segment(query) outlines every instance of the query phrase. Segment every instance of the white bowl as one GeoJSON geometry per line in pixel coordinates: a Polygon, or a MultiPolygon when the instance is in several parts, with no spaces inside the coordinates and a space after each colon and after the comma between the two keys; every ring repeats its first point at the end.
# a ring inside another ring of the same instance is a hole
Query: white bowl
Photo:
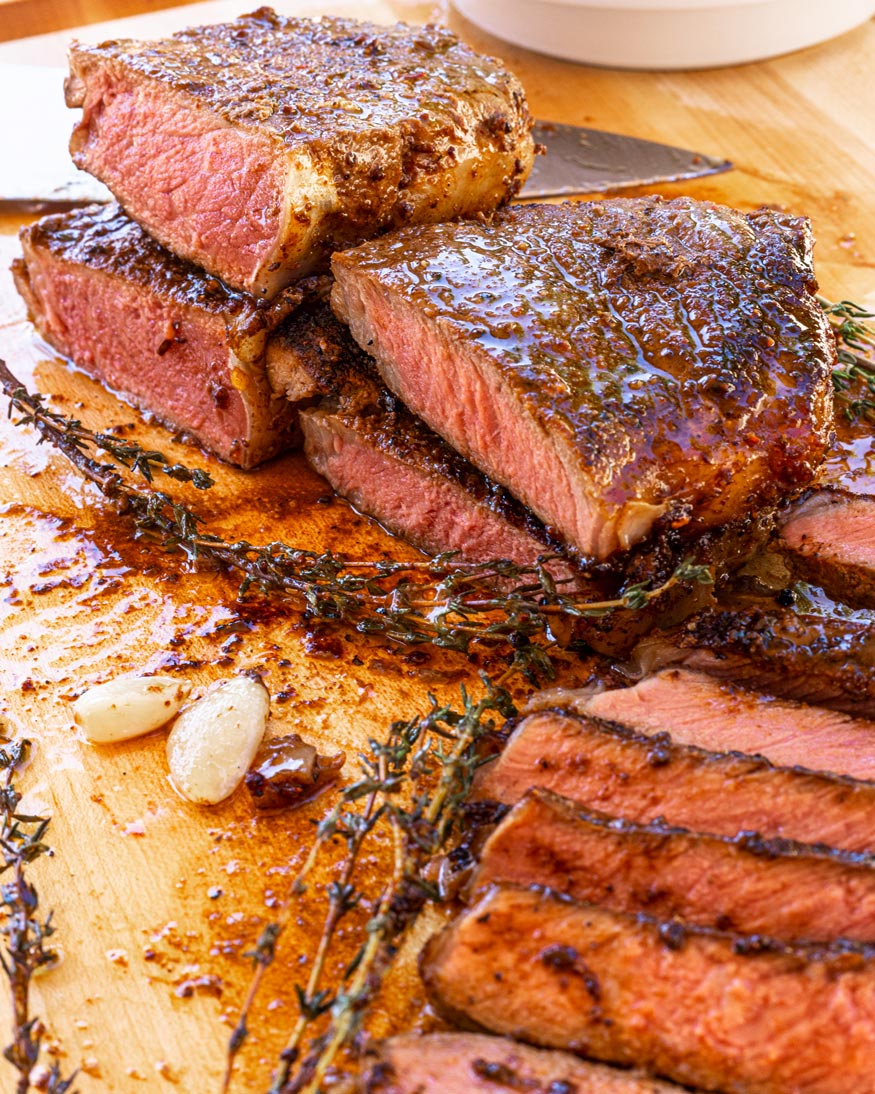
{"type": "Polygon", "coordinates": [[[645,69],[701,68],[744,63],[803,48],[843,33],[863,23],[875,13],[875,0],[604,0],[594,3],[584,0],[452,0],[462,14],[483,29],[517,45],[565,59],[603,66],[645,69]]]}

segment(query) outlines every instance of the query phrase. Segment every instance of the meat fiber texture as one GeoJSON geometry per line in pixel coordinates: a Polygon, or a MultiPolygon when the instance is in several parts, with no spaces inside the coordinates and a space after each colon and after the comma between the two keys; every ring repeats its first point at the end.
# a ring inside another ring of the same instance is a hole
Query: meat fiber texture
{"type": "Polygon", "coordinates": [[[353,1088],[360,1094],[518,1094],[522,1091],[528,1094],[683,1094],[677,1087],[646,1076],[582,1060],[566,1052],[538,1049],[502,1038],[473,1033],[434,1033],[427,1035],[399,1035],[369,1049],[369,1057],[375,1057],[353,1088]]]}
{"type": "Polygon", "coordinates": [[[829,946],[789,946],[764,938],[750,938],[578,904],[543,891],[501,887],[490,891],[480,902],[427,944],[420,965],[430,999],[452,1020],[551,1048],[563,1049],[624,1065],[638,1066],[681,1083],[724,1094],[861,1094],[871,1091],[875,1064],[875,950],[846,942],[829,946]]]}
{"type": "Polygon", "coordinates": [[[686,526],[691,533],[738,519],[810,483],[824,455],[833,420],[831,370],[835,362],[835,341],[815,297],[808,221],[767,210],[745,215],[708,202],[645,198],[509,208],[490,222],[409,228],[335,256],[332,305],[375,359],[387,384],[414,413],[586,555],[600,560],[635,545],[659,528],[686,526]]]}
{"type": "Polygon", "coordinates": [[[126,40],[71,47],[67,103],[83,111],[69,144],[75,163],[105,183],[129,213],[165,246],[242,290],[269,297],[293,280],[324,266],[332,251],[394,227],[489,212],[515,195],[529,172],[534,156],[530,117],[521,83],[496,60],[476,54],[447,30],[435,27],[381,26],[328,16],[318,21],[280,16],[266,7],[229,23],[188,29],[155,43],[126,40]]]}
{"type": "Polygon", "coordinates": [[[786,941],[853,939],[875,943],[875,858],[784,840],[765,840],[748,832],[729,839],[673,827],[660,820],[645,825],[589,810],[546,790],[532,790],[513,808],[485,841],[470,891],[478,895],[495,883],[535,885],[621,912],[645,912],[662,918],[749,934],[764,934],[786,941]]]}
{"type": "Polygon", "coordinates": [[[866,608],[875,608],[875,497],[833,489],[826,489],[814,492],[791,507],[781,521],[779,543],[790,566],[796,576],[820,586],[830,595],[844,603],[866,608]]]}
{"type": "Polygon", "coordinates": [[[687,744],[711,750],[761,755],[781,766],[801,766],[864,779],[875,779],[875,722],[824,708],[762,694],[687,668],[671,667],[648,676],[631,687],[606,690],[578,690],[550,689],[536,694],[527,709],[566,705],[582,714],[629,727],[650,734],[667,732],[677,744],[687,744]]]}
{"type": "Polygon", "coordinates": [[[114,204],[46,217],[20,232],[24,257],[14,264],[16,284],[27,305],[30,317],[45,340],[82,369],[177,430],[181,430],[225,460],[249,469],[297,442],[295,408],[284,396],[273,393],[265,372],[264,355],[268,338],[300,301],[300,294],[290,289],[269,308],[233,290],[165,251],[114,204]]]}
{"type": "Polygon", "coordinates": [[[792,610],[750,608],[705,610],[689,619],[683,626],[665,634],[656,634],[638,643],[631,661],[643,674],[666,664],[681,664],[756,691],[842,711],[860,718],[875,719],[875,623],[867,620],[798,613],[792,610]]]}
{"type": "Polygon", "coordinates": [[[643,824],[663,817],[671,825],[728,837],[750,830],[765,838],[784,838],[806,843],[818,843],[853,852],[875,852],[875,782],[794,767],[775,766],[763,757],[709,750],[675,742],[667,732],[651,734],[584,716],[558,707],[529,714],[518,722],[499,756],[478,770],[471,797],[514,804],[532,787],[546,788],[588,807],[643,824]]]}

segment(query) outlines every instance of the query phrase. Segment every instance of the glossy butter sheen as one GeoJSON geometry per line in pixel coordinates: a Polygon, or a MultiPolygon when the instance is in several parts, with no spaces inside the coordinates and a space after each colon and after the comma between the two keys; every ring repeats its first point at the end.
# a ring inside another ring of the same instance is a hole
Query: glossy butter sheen
{"type": "MultiPolygon", "coordinates": [[[[354,277],[393,300],[398,295],[475,360],[476,368],[514,402],[515,414],[573,452],[583,484],[607,522],[623,523],[617,512],[635,502],[653,506],[655,516],[685,505],[705,524],[718,523],[810,479],[821,460],[832,423],[830,369],[835,356],[829,329],[813,295],[808,222],[765,210],[745,216],[720,205],[686,199],[615,199],[567,206],[520,206],[499,214],[492,223],[411,228],[334,257],[337,307],[353,320],[353,331],[373,333],[376,319],[357,330],[354,277]]],[[[489,451],[477,450],[476,421],[464,440],[475,450],[463,453],[518,493],[548,523],[562,526],[562,513],[539,509],[538,490],[517,480],[512,470],[492,467],[489,451]]],[[[412,401],[406,375],[396,361],[382,367],[388,383],[440,432],[448,433],[440,412],[412,401]]],[[[623,534],[591,534],[567,521],[563,530],[583,550],[623,545],[623,534]]]]}

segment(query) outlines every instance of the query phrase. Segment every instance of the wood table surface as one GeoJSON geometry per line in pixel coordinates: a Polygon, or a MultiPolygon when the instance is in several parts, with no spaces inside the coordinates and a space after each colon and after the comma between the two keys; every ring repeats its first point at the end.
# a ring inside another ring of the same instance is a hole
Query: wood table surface
{"type": "MultiPolygon", "coordinates": [[[[211,573],[192,573],[131,538],[129,527],[58,457],[4,420],[0,437],[0,718],[38,743],[26,777],[27,805],[53,814],[50,840],[57,853],[35,870],[45,907],[53,907],[62,962],[36,985],[36,1003],[65,1069],[80,1066],[80,1094],[127,1094],[141,1090],[215,1091],[221,1074],[224,1047],[250,972],[246,952],[275,912],[296,861],[304,854],[323,803],[280,817],[255,817],[243,794],[210,811],[176,799],[166,779],[162,735],[112,748],[89,748],[74,731],[69,703],[84,687],[122,672],[164,670],[191,681],[196,690],[246,668],[260,668],[273,695],[274,732],[296,731],[353,756],[368,733],[382,733],[391,719],[425,709],[427,690],[449,695],[475,671],[465,662],[346,642],[321,646],[293,615],[248,612],[236,602],[234,581],[211,573]]],[[[750,66],[702,72],[636,73],[586,68],[528,53],[486,36],[449,9],[387,0],[356,0],[328,8],[309,2],[277,4],[286,12],[352,14],[378,21],[444,19],[474,46],[503,57],[523,80],[536,115],[661,140],[734,160],[730,174],[661,187],[661,192],[719,200],[746,209],[769,203],[812,217],[817,242],[815,262],[825,294],[875,306],[875,23],[805,52],[750,66]]],[[[255,540],[279,537],[315,548],[398,555],[406,549],[336,500],[328,503],[326,486],[293,454],[247,476],[193,453],[59,361],[35,341],[5,269],[18,250],[15,218],[0,220],[0,353],[23,380],[56,398],[57,408],[103,426],[132,422],[135,435],[181,459],[209,466],[219,483],[199,504],[211,528],[255,540]]],[[[256,1014],[235,1090],[262,1091],[295,1009],[294,986],[317,928],[319,886],[284,941],[256,1014]]],[[[189,24],[234,16],[247,5],[220,1],[75,30],[86,42],[124,33],[153,37],[189,24]]],[[[409,963],[402,966],[376,1008],[376,1032],[422,1020],[420,991],[409,963]]],[[[0,63],[62,65],[69,31],[0,44],[0,63]]],[[[12,1090],[12,1069],[0,1061],[0,1091],[12,1090]]],[[[0,1002],[0,1031],[9,1026],[0,1002]]]]}

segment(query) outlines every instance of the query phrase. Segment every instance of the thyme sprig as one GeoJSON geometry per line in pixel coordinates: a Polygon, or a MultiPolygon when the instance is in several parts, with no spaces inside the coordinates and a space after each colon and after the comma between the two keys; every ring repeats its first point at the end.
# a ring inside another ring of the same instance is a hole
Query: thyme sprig
{"type": "Polygon", "coordinates": [[[509,668],[496,683],[483,677],[484,693],[476,700],[462,688],[460,711],[431,697],[428,713],[393,723],[384,742],[370,739],[367,751],[360,757],[360,778],[342,790],[333,808],[320,823],[307,859],[291,884],[279,917],[264,931],[253,955],[255,973],[230,1042],[224,1090],[229,1089],[235,1057],[245,1041],[250,1010],[267,969],[274,959],[277,944],[308,888],[308,876],[327,845],[340,838],[347,845],[340,878],[330,886],[324,925],[305,987],[296,987],[300,1014],[283,1049],[270,1094],[294,1094],[317,1091],[340,1051],[354,1039],[369,1001],[373,1000],[392,961],[399,941],[428,901],[440,901],[437,887],[426,879],[426,866],[445,850],[458,824],[475,770],[482,761],[481,742],[495,730],[494,715],[504,719],[517,712],[504,685],[520,666],[509,668]],[[375,900],[359,951],[335,988],[323,987],[326,961],[341,921],[365,899],[355,883],[356,868],[369,839],[383,841],[387,833],[392,847],[391,876],[375,900]],[[313,1025],[327,1013],[329,1028],[313,1039],[302,1057],[303,1041],[313,1025]]]}
{"type": "Polygon", "coordinates": [[[829,317],[837,342],[837,354],[839,365],[832,373],[834,391],[844,404],[845,415],[852,421],[863,419],[875,422],[875,336],[875,332],[862,321],[875,318],[875,313],[869,312],[852,301],[844,300],[834,303],[818,296],[819,305],[829,317]],[[861,390],[862,394],[852,394],[861,390]]]}
{"type": "Polygon", "coordinates": [[[119,464],[151,483],[157,471],[176,481],[189,482],[197,489],[206,490],[214,485],[214,481],[207,471],[172,462],[160,451],[143,449],[138,443],[121,438],[115,433],[89,430],[77,419],[67,417],[51,409],[42,395],[29,393],[15,381],[4,362],[0,361],[0,375],[4,390],[11,400],[10,411],[13,405],[23,415],[15,424],[36,426],[41,434],[39,443],[45,440],[53,440],[52,431],[62,436],[72,446],[82,451],[92,448],[107,452],[119,464]]]}
{"type": "Polygon", "coordinates": [[[53,1094],[63,1094],[71,1089],[76,1074],[64,1080],[57,1061],[50,1066],[40,1064],[44,1033],[42,1023],[30,1014],[30,987],[34,977],[56,962],[56,954],[47,943],[54,933],[51,911],[44,919],[40,918],[38,892],[26,875],[26,868],[38,858],[51,852],[43,839],[49,823],[48,818],[18,812],[21,796],[15,785],[15,777],[27,762],[32,746],[25,738],[12,739],[0,736],[0,771],[4,772],[0,786],[0,873],[5,879],[0,886],[0,933],[4,940],[0,961],[9,983],[12,1007],[12,1040],[2,1052],[18,1073],[15,1094],[28,1094],[34,1082],[38,1082],[38,1089],[53,1094]],[[38,1065],[43,1074],[34,1078],[38,1065]]]}
{"type": "Polygon", "coordinates": [[[598,616],[614,610],[639,610],[679,584],[712,583],[710,569],[687,558],[664,582],[654,587],[648,582],[635,585],[617,597],[593,601],[575,587],[571,579],[553,577],[550,566],[556,556],[546,556],[534,565],[521,565],[505,560],[462,564],[451,553],[420,561],[350,560],[329,551],[321,554],[276,542],[260,546],[243,540],[231,542],[202,530],[203,521],[192,509],[142,480],[142,460],[137,466],[141,479],[125,478],[116,465],[99,462],[88,450],[98,448],[93,432],[55,412],[46,412],[42,398],[29,394],[0,360],[0,384],[21,416],[16,423],[31,425],[134,522],[137,536],[154,540],[166,549],[179,551],[192,561],[207,562],[241,575],[240,597],[254,590],[273,597],[284,596],[313,619],[352,626],[362,634],[377,635],[405,645],[427,644],[467,653],[473,642],[513,646],[517,661],[527,659],[534,675],[545,668],[541,647],[550,638],[558,616],[571,619],[598,616]]]}

